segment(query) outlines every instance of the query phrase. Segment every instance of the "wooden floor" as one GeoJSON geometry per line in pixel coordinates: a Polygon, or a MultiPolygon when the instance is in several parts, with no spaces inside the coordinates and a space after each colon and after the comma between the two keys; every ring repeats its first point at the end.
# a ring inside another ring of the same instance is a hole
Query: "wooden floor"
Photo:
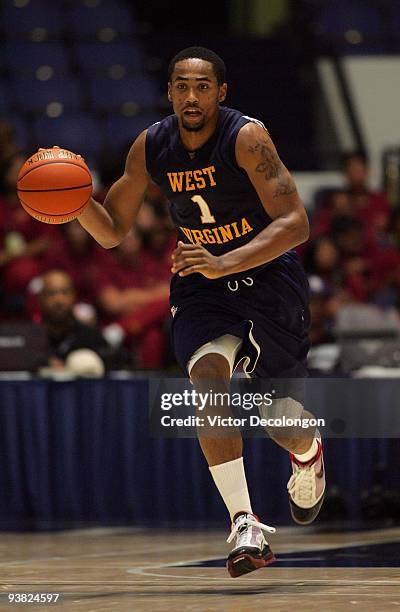
{"type": "Polygon", "coordinates": [[[227,533],[222,532],[143,531],[130,529],[97,529],[39,534],[0,534],[0,610],[56,610],[130,612],[146,610],[153,612],[209,611],[240,612],[248,610],[326,612],[361,610],[374,611],[392,608],[400,611],[400,529],[335,533],[316,533],[303,528],[283,528],[270,538],[270,544],[278,558],[276,564],[238,579],[231,579],[222,565],[229,547],[225,542],[227,533]],[[368,553],[363,555],[363,567],[357,567],[357,555],[351,551],[368,550],[358,548],[365,545],[385,547],[385,543],[398,553],[399,567],[368,567],[368,553]],[[24,604],[8,604],[8,593],[38,593],[61,593],[58,602],[52,605],[24,604]],[[351,567],[333,567],[328,559],[324,568],[324,557],[344,548],[342,560],[351,567]],[[309,556],[307,563],[315,567],[299,567],[299,552],[309,556]]]}

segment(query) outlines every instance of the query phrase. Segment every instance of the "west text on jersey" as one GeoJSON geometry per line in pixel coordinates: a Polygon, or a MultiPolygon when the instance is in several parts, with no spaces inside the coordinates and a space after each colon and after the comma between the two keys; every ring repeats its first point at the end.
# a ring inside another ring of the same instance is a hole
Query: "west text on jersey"
{"type": "Polygon", "coordinates": [[[171,172],[167,173],[171,187],[173,192],[192,191],[199,189],[203,189],[207,187],[214,187],[216,184],[213,174],[215,173],[215,166],[210,166],[202,169],[185,171],[171,172]]]}

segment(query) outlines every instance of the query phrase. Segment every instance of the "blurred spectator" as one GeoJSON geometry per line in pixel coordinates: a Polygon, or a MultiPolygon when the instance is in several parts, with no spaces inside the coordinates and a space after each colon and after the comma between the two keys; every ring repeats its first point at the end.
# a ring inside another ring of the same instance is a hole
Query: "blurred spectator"
{"type": "Polygon", "coordinates": [[[389,220],[389,206],[385,194],[371,190],[368,184],[369,176],[368,159],[361,153],[355,152],[347,155],[343,158],[343,169],[346,188],[341,190],[328,190],[324,199],[317,205],[312,223],[312,236],[325,235],[329,233],[333,222],[338,217],[353,217],[361,222],[365,238],[370,248],[375,248],[385,241],[385,234],[389,220]]]}
{"type": "Polygon", "coordinates": [[[371,281],[373,290],[373,302],[382,306],[397,306],[400,299],[400,208],[394,208],[391,213],[386,243],[374,257],[372,263],[371,281]]]}
{"type": "Polygon", "coordinates": [[[369,166],[367,157],[363,153],[356,152],[348,154],[344,158],[344,172],[348,188],[348,192],[353,213],[363,224],[363,226],[369,240],[375,240],[374,231],[379,239],[379,233],[387,229],[389,218],[389,207],[386,196],[383,192],[378,192],[371,190],[368,184],[369,178],[369,166]]]}
{"type": "Polygon", "coordinates": [[[168,210],[168,203],[165,198],[151,197],[147,194],[139,212],[136,222],[136,226],[142,234],[144,248],[150,259],[152,258],[156,264],[155,273],[155,278],[158,279],[162,278],[169,281],[171,277],[171,255],[176,243],[176,233],[171,220],[168,210]]]}
{"type": "Polygon", "coordinates": [[[38,222],[25,212],[20,203],[17,195],[16,184],[19,171],[25,159],[21,153],[16,153],[2,162],[0,170],[0,264],[2,268],[4,288],[8,296],[9,303],[5,305],[9,315],[14,317],[23,312],[23,296],[27,285],[31,279],[39,274],[41,269],[41,259],[57,235],[57,229],[53,226],[38,222]]]}
{"type": "Polygon", "coordinates": [[[111,252],[104,249],[84,230],[77,220],[61,225],[59,239],[50,246],[43,259],[42,270],[63,269],[72,279],[76,294],[77,301],[89,304],[95,304],[98,290],[97,279],[99,272],[113,256],[111,252]]]}
{"type": "Polygon", "coordinates": [[[320,344],[330,343],[334,341],[332,330],[334,323],[334,315],[329,301],[332,294],[331,289],[325,281],[319,276],[314,275],[309,276],[311,325],[309,335],[311,345],[316,346],[320,344]]]}
{"type": "Polygon", "coordinates": [[[337,217],[333,223],[331,229],[333,239],[340,255],[340,266],[343,277],[342,285],[350,294],[354,300],[362,302],[367,301],[371,288],[371,284],[369,275],[371,270],[371,258],[375,254],[369,249],[361,222],[357,219],[353,217],[337,217]]]}
{"type": "Polygon", "coordinates": [[[388,247],[375,255],[371,262],[371,281],[370,279],[371,292],[370,301],[378,305],[386,307],[399,305],[400,295],[400,249],[388,247]]]}
{"type": "Polygon", "coordinates": [[[337,312],[341,307],[354,299],[349,292],[345,285],[345,272],[340,262],[340,251],[332,238],[326,236],[322,236],[310,242],[305,251],[304,258],[304,266],[309,275],[310,289],[310,297],[311,323],[310,338],[311,344],[316,344],[328,342],[331,335],[331,330],[337,312]]]}
{"type": "Polygon", "coordinates": [[[350,197],[347,191],[341,190],[339,191],[332,191],[327,195],[323,206],[317,210],[312,223],[312,235],[315,236],[327,235],[330,231],[331,225],[334,219],[339,216],[352,216],[353,212],[350,197]]]}
{"type": "Polygon", "coordinates": [[[364,255],[366,252],[366,245],[361,222],[357,219],[353,217],[337,217],[333,223],[331,229],[331,234],[334,242],[339,252],[341,259],[344,260],[351,258],[355,256],[364,255]]]}
{"type": "Polygon", "coordinates": [[[98,329],[79,322],[74,315],[75,292],[71,276],[60,270],[52,270],[43,275],[39,300],[42,322],[47,330],[51,354],[49,364],[52,368],[61,369],[72,363],[73,372],[82,374],[95,373],[96,363],[99,375],[110,359],[111,353],[110,347],[98,329]],[[88,349],[98,356],[100,360],[87,352],[76,356],[76,351],[82,349],[88,349]],[[79,373],[79,363],[81,368],[79,373]]]}
{"type": "Polygon", "coordinates": [[[321,200],[315,212],[311,228],[311,234],[315,239],[313,245],[305,249],[304,262],[307,271],[321,276],[325,281],[334,282],[337,289],[334,295],[337,302],[335,308],[348,301],[365,302],[373,302],[387,306],[396,304],[399,298],[400,284],[400,215],[395,212],[391,215],[386,197],[383,192],[375,192],[368,186],[369,174],[368,160],[365,155],[357,152],[346,155],[343,159],[343,167],[346,189],[338,190],[325,190],[325,198],[321,200]],[[327,241],[332,240],[337,251],[337,255],[333,256],[332,249],[327,241]]]}
{"type": "Polygon", "coordinates": [[[325,281],[331,288],[340,284],[342,279],[339,263],[340,256],[338,248],[332,239],[327,236],[322,236],[310,242],[306,247],[304,254],[304,265],[307,273],[317,275],[325,281]]]}
{"type": "MultiPolygon", "coordinates": [[[[166,349],[167,338],[164,330],[165,324],[170,316],[168,296],[169,292],[169,283],[164,280],[162,274],[158,275],[155,259],[142,249],[142,236],[135,227],[120,245],[114,249],[114,256],[100,272],[98,284],[99,288],[98,301],[103,314],[103,318],[109,323],[118,323],[127,335],[127,340],[136,352],[136,366],[143,368],[159,368],[163,365],[166,349]]],[[[164,266],[161,262],[160,269],[164,266]]]]}

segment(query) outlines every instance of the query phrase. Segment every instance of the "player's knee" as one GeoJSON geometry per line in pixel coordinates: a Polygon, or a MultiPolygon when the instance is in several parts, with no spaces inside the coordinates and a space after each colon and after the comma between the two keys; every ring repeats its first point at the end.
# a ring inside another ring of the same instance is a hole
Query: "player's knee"
{"type": "Polygon", "coordinates": [[[223,356],[219,354],[207,354],[200,358],[193,366],[190,373],[190,377],[193,382],[204,379],[212,380],[223,379],[230,379],[230,368],[228,360],[223,356]]]}
{"type": "Polygon", "coordinates": [[[269,436],[280,443],[284,440],[289,440],[298,438],[302,430],[301,426],[304,409],[302,404],[296,400],[290,397],[278,398],[274,400],[271,406],[262,405],[259,409],[260,416],[268,422],[265,428],[269,436]]]}

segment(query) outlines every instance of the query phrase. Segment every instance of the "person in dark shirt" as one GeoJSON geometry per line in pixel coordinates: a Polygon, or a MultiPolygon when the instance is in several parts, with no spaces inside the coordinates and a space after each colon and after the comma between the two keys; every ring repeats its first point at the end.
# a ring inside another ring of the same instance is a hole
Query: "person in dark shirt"
{"type": "MultiPolygon", "coordinates": [[[[171,310],[173,314],[172,334],[177,360],[198,391],[210,391],[209,380],[213,379],[213,393],[228,392],[233,371],[240,361],[246,373],[269,379],[300,379],[306,376],[309,319],[307,277],[293,248],[308,239],[309,227],[306,213],[292,177],[280,159],[268,131],[261,122],[222,105],[227,95],[224,61],[213,52],[199,46],[180,51],[171,61],[168,74],[168,94],[174,113],[143,131],[134,142],[127,157],[124,174],[110,188],[103,205],[91,199],[77,220],[105,248],[115,247],[127,236],[136,218],[151,179],[158,185],[169,202],[171,217],[178,231],[178,244],[172,255],[171,310]]],[[[244,470],[242,437],[237,429],[219,437],[199,430],[199,441],[214,480],[232,519],[232,530],[228,541],[236,541],[228,559],[228,571],[233,578],[273,563],[275,558],[264,535],[275,530],[261,523],[253,513],[244,470]]],[[[314,427],[309,427],[304,438],[292,431],[286,435],[277,432],[278,425],[271,434],[278,443],[290,452],[292,475],[288,483],[289,505],[295,522],[307,524],[315,519],[323,502],[325,479],[320,436],[314,427]]],[[[275,406],[278,412],[311,418],[295,394],[301,382],[279,393],[275,406]]],[[[216,412],[211,404],[204,407],[208,416],[216,412]]]]}
{"type": "MultiPolygon", "coordinates": [[[[99,363],[99,374],[101,367],[101,363],[107,364],[110,356],[110,347],[98,329],[81,323],[75,318],[73,310],[75,302],[75,290],[70,276],[61,270],[51,270],[43,275],[41,290],[39,296],[39,304],[43,324],[47,330],[50,349],[49,365],[56,368],[62,368],[73,360],[75,373],[79,374],[79,359],[76,355],[76,351],[83,349],[88,349],[97,355],[101,360],[101,362],[92,357],[91,363],[99,363]],[[75,353],[75,359],[70,357],[72,353],[75,353]]],[[[82,359],[82,373],[86,373],[88,355],[86,351],[80,354],[82,359]]]]}

